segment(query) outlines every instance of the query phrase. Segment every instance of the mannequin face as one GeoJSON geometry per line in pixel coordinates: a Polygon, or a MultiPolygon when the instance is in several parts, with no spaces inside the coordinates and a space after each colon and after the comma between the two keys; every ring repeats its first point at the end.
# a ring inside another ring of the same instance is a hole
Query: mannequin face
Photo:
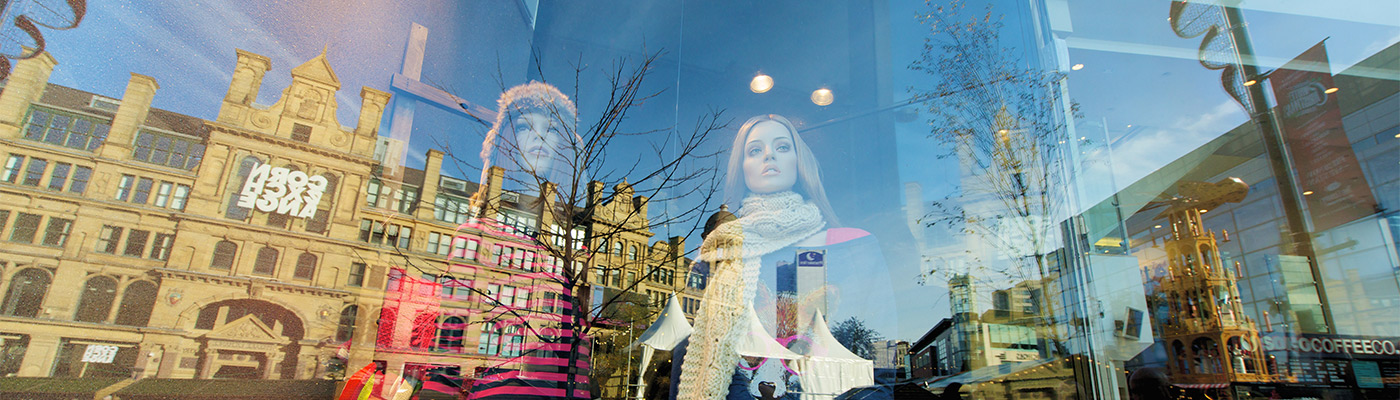
{"type": "Polygon", "coordinates": [[[766,121],[755,124],[745,141],[743,165],[745,183],[749,191],[756,194],[768,194],[792,189],[796,182],[798,172],[797,167],[797,155],[792,135],[784,125],[773,121],[766,121]]]}
{"type": "Polygon", "coordinates": [[[515,119],[514,124],[517,145],[524,168],[529,172],[536,175],[548,173],[557,155],[562,135],[560,123],[545,113],[534,112],[522,114],[515,119]]]}

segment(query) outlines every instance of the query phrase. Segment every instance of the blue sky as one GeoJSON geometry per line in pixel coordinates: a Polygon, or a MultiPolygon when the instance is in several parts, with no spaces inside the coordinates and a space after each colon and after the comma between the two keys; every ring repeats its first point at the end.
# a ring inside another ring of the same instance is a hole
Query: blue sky
{"type": "MultiPolygon", "coordinates": [[[[152,76],[161,84],[154,106],[212,120],[226,91],[237,48],[265,55],[273,60],[257,102],[271,105],[290,81],[289,70],[325,50],[342,83],[338,118],[344,126],[355,126],[361,85],[388,91],[390,75],[399,71],[411,22],[430,29],[422,80],[491,109],[502,87],[542,78],[572,93],[573,64],[588,66],[578,81],[583,119],[599,110],[606,71],[619,56],[641,56],[642,50],[665,50],[646,86],[663,94],[634,112],[624,128],[636,131],[688,126],[705,111],[722,108],[739,122],[756,113],[780,112],[807,126],[827,125],[804,134],[823,162],[833,203],[847,224],[876,233],[897,276],[895,292],[901,299],[901,326],[881,328],[887,337],[913,340],[948,312],[942,285],[917,286],[917,253],[902,210],[904,182],[919,182],[925,199],[939,198],[957,188],[956,163],[928,156],[947,150],[929,138],[924,116],[880,107],[908,97],[907,87],[931,84],[929,75],[906,69],[921,49],[927,30],[914,16],[927,8],[922,2],[892,2],[860,7],[837,1],[810,3],[709,3],[545,2],[536,17],[523,2],[435,0],[410,4],[394,1],[245,1],[221,0],[139,3],[119,0],[91,2],[83,25],[71,31],[46,31],[50,51],[59,61],[51,82],[120,98],[131,71],[152,76]],[[778,86],[767,94],[748,91],[748,79],[761,72],[773,76],[778,86]],[[835,91],[837,103],[821,108],[807,100],[811,91],[824,86],[835,91]]],[[[1083,69],[1070,72],[1070,94],[1085,115],[1075,127],[1085,135],[1111,140],[1115,164],[1098,163],[1084,172],[1086,205],[1113,192],[1106,179],[1111,172],[1121,188],[1244,121],[1246,116],[1219,87],[1219,73],[1203,68],[1192,58],[1199,39],[1179,39],[1167,24],[1168,1],[1073,0],[1065,3],[1073,31],[1063,32],[1070,64],[1085,64],[1083,69]]],[[[1400,2],[1367,0],[1336,3],[1250,0],[1242,4],[1255,47],[1266,67],[1277,66],[1326,38],[1334,72],[1341,70],[1400,39],[1400,2]]],[[[425,150],[444,139],[466,154],[474,154],[485,127],[431,107],[418,107],[408,163],[417,167],[425,150]]],[[[1003,40],[1026,57],[1037,57],[1028,2],[992,1],[994,14],[1005,14],[1003,40]]],[[[646,153],[657,136],[633,140],[617,153],[646,153]]],[[[712,149],[727,147],[728,134],[720,134],[712,149]]],[[[678,203],[652,209],[654,213],[685,207],[678,203]]],[[[931,235],[945,245],[956,238],[931,235]]],[[[474,170],[455,174],[474,180],[474,170]]]]}

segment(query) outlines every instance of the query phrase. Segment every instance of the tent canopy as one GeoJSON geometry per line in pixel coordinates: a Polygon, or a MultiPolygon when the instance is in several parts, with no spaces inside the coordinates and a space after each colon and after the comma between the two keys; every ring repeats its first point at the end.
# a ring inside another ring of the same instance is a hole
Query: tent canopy
{"type": "Polygon", "coordinates": [[[628,349],[643,344],[656,349],[669,351],[690,335],[692,331],[692,327],[687,321],[682,309],[675,294],[673,293],[658,319],[630,345],[628,349]]]}

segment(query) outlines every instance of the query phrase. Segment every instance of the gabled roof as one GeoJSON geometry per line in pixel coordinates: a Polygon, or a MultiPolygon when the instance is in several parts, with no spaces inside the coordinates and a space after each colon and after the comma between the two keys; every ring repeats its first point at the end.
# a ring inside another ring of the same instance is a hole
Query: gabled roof
{"type": "Polygon", "coordinates": [[[330,64],[326,58],[327,48],[319,55],[296,67],[291,70],[291,75],[295,78],[299,77],[309,79],[318,82],[329,84],[338,89],[340,87],[340,83],[330,64]]]}

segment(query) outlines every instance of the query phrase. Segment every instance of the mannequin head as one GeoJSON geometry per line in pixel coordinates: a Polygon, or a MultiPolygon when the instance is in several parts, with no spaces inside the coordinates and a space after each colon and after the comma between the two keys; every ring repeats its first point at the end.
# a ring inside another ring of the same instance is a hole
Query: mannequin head
{"type": "Polygon", "coordinates": [[[791,190],[817,205],[830,226],[838,226],[837,220],[828,202],[821,182],[820,167],[815,157],[793,124],[787,119],[778,115],[768,114],[752,117],[741,126],[732,145],[726,178],[726,187],[730,202],[737,202],[752,194],[766,194],[791,190]]]}
{"type": "Polygon", "coordinates": [[[545,182],[563,183],[573,177],[572,159],[574,148],[580,140],[575,132],[577,121],[575,104],[550,84],[531,82],[508,89],[501,96],[496,121],[483,143],[481,155],[483,166],[481,183],[487,181],[490,166],[497,165],[507,170],[506,186],[515,186],[509,189],[534,194],[545,182]]]}

